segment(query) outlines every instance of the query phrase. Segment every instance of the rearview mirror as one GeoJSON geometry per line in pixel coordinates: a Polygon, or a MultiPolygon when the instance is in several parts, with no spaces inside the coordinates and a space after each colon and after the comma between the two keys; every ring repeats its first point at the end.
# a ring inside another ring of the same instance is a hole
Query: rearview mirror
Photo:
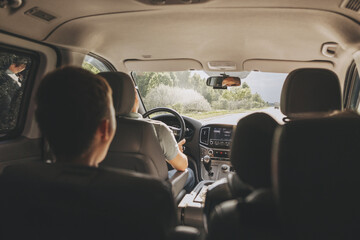
{"type": "Polygon", "coordinates": [[[238,77],[232,77],[224,74],[221,76],[213,76],[208,78],[206,82],[207,87],[208,86],[212,86],[215,89],[227,89],[227,87],[238,86],[242,85],[241,84],[241,79],[238,77]]]}

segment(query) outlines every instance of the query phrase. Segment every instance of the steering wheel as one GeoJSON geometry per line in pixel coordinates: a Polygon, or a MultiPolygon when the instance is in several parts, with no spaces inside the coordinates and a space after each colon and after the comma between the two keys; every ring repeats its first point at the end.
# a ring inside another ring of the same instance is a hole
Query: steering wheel
{"type": "Polygon", "coordinates": [[[185,136],[186,127],[185,122],[182,116],[176,111],[172,109],[163,107],[158,107],[160,108],[154,108],[150,110],[143,114],[144,119],[145,118],[152,114],[159,112],[165,112],[170,113],[176,117],[180,125],[180,128],[177,128],[172,126],[168,126],[173,132],[175,137],[177,141],[178,142],[184,138],[185,136]]]}

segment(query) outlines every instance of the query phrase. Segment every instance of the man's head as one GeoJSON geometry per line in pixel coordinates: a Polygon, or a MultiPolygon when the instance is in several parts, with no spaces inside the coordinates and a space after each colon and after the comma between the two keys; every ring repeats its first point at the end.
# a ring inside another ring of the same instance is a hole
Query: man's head
{"type": "Polygon", "coordinates": [[[48,141],[58,161],[65,161],[82,163],[88,165],[97,166],[104,158],[114,134],[115,128],[115,117],[111,94],[111,89],[107,83],[101,76],[95,75],[83,69],[74,67],[63,67],[52,72],[45,76],[39,87],[37,94],[37,104],[36,117],[41,131],[43,135],[48,141]]]}
{"type": "Polygon", "coordinates": [[[14,73],[18,73],[23,71],[28,63],[28,58],[25,57],[15,56],[14,55],[12,64],[9,66],[9,70],[10,70],[14,73]]]}
{"type": "Polygon", "coordinates": [[[28,57],[18,56],[14,54],[10,54],[2,53],[4,54],[0,54],[0,69],[2,70],[6,70],[8,69],[14,73],[18,73],[24,70],[26,67],[29,61],[29,59],[28,57]]]}
{"type": "Polygon", "coordinates": [[[24,64],[17,65],[15,64],[11,64],[9,68],[8,69],[14,73],[17,74],[15,73],[19,73],[23,71],[26,67],[26,65],[24,64]]]}

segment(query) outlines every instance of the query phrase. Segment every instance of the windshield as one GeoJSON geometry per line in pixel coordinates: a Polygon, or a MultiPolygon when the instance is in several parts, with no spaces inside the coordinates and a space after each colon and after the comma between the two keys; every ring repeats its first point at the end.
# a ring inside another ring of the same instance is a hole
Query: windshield
{"type": "Polygon", "coordinates": [[[280,96],[282,87],[287,74],[283,73],[249,72],[226,73],[232,76],[239,76],[241,79],[241,86],[237,87],[228,87],[228,89],[214,89],[206,85],[206,79],[210,76],[220,75],[220,73],[200,71],[179,71],[175,72],[134,72],[133,74],[141,96],[146,109],[149,110],[156,107],[166,107],[174,109],[183,115],[197,119],[204,123],[236,124],[239,119],[252,112],[261,111],[265,112],[274,117],[278,122],[282,122],[283,116],[279,109],[280,96]]]}

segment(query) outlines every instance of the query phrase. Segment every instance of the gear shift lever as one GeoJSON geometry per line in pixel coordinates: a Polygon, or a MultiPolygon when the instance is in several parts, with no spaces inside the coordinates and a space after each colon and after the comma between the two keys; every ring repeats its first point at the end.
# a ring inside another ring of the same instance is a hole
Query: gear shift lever
{"type": "Polygon", "coordinates": [[[203,162],[204,166],[208,173],[208,174],[210,177],[213,176],[214,173],[210,170],[212,170],[211,163],[211,159],[209,155],[205,155],[203,158],[203,162]]]}

